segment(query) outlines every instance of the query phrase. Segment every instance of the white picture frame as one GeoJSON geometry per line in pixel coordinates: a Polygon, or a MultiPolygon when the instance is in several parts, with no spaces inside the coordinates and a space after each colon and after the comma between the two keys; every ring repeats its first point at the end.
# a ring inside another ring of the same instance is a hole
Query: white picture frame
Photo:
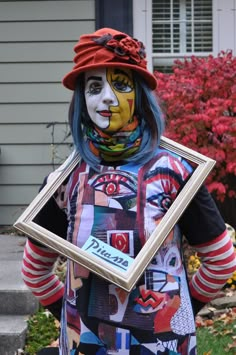
{"type": "MultiPolygon", "coordinates": [[[[179,219],[186,208],[214,166],[215,161],[205,156],[167,138],[162,136],[160,146],[180,156],[196,166],[191,176],[173,203],[138,254],[130,264],[123,252],[125,269],[123,270],[106,261],[98,255],[93,254],[89,249],[85,250],[75,245],[37,224],[33,221],[35,217],[54,193],[77,165],[80,160],[79,155],[71,155],[58,170],[54,172],[53,176],[39,193],[14,224],[14,227],[39,242],[49,247],[60,254],[78,263],[97,275],[118,286],[129,292],[133,288],[160,247],[163,242],[179,219]]],[[[122,257],[116,260],[123,260],[122,257]]],[[[110,255],[108,250],[106,255],[110,255]]]]}

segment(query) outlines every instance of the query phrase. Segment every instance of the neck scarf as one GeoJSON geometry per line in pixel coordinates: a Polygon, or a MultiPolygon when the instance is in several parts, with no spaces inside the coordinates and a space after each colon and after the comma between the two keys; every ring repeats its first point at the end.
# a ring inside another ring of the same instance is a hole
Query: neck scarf
{"type": "Polygon", "coordinates": [[[129,157],[137,152],[140,146],[142,140],[141,133],[141,128],[139,123],[137,117],[134,116],[131,122],[117,132],[112,134],[103,132],[99,128],[95,127],[88,127],[86,131],[89,147],[92,153],[100,158],[105,161],[121,161],[129,157]]]}

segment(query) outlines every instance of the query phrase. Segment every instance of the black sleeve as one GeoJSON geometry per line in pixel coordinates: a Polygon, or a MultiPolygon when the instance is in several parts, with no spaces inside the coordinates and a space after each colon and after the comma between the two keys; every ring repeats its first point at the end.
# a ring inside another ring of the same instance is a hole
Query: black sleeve
{"type": "MultiPolygon", "coordinates": [[[[66,240],[68,223],[66,213],[62,210],[60,209],[55,200],[53,196],[52,196],[36,216],[33,221],[37,224],[43,227],[59,236],[64,239],[66,240]]],[[[30,238],[30,239],[34,244],[42,246],[39,242],[30,238]]],[[[45,186],[47,180],[45,178],[44,182],[41,187],[40,190],[45,186]]]]}
{"type": "Polygon", "coordinates": [[[215,203],[213,199],[204,185],[203,185],[196,194],[184,212],[180,219],[178,223],[180,227],[182,232],[188,241],[192,246],[210,241],[217,237],[224,232],[225,228],[225,224],[215,203]]]}
{"type": "Polygon", "coordinates": [[[193,311],[195,318],[196,316],[201,309],[207,304],[205,303],[204,303],[192,297],[191,298],[193,311]]]}
{"type": "Polygon", "coordinates": [[[55,302],[49,305],[45,306],[43,307],[47,309],[48,309],[59,322],[61,319],[61,313],[63,297],[60,298],[60,299],[55,302]]]}
{"type": "MultiPolygon", "coordinates": [[[[47,202],[44,206],[39,212],[34,219],[34,222],[61,237],[66,240],[67,233],[67,229],[68,225],[66,213],[60,209],[55,200],[53,195],[47,202]]],[[[60,298],[60,299],[53,303],[44,307],[48,309],[59,322],[60,322],[63,297],[60,298]]],[[[29,237],[29,238],[32,243],[41,247],[44,245],[34,239],[29,237]]],[[[40,190],[45,186],[47,182],[47,177],[40,188],[40,190]]]]}
{"type": "Polygon", "coordinates": [[[34,222],[43,227],[56,234],[64,239],[66,239],[67,229],[67,217],[65,212],[59,208],[56,202],[52,196],[45,205],[40,211],[37,215],[34,220],[34,222]]]}

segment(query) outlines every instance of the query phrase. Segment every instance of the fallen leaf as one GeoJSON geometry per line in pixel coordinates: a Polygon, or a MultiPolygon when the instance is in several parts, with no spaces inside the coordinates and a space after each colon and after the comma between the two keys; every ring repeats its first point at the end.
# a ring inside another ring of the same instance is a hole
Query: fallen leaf
{"type": "Polygon", "coordinates": [[[210,319],[209,319],[205,321],[205,325],[208,326],[212,326],[214,323],[214,321],[210,319]]]}
{"type": "Polygon", "coordinates": [[[222,335],[228,335],[233,333],[233,331],[231,330],[226,330],[222,332],[222,335]]]}
{"type": "Polygon", "coordinates": [[[58,339],[54,341],[48,346],[51,347],[59,347],[59,340],[58,339]]]}
{"type": "Polygon", "coordinates": [[[228,344],[226,349],[232,349],[236,348],[236,341],[235,341],[232,343],[228,344]]]}
{"type": "Polygon", "coordinates": [[[217,308],[211,307],[206,308],[210,311],[214,312],[216,309],[217,308]]]}
{"type": "Polygon", "coordinates": [[[59,330],[60,326],[60,322],[56,319],[55,318],[54,323],[57,329],[58,328],[59,330]]]}

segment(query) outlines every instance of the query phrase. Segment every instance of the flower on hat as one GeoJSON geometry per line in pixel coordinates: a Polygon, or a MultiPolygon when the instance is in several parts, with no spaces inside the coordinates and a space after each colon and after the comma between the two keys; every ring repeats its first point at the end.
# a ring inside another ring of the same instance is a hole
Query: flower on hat
{"type": "Polygon", "coordinates": [[[93,39],[97,44],[103,46],[114,53],[118,56],[123,58],[125,60],[129,61],[130,63],[139,65],[146,68],[146,61],[145,59],[146,55],[145,48],[142,42],[129,36],[124,34],[120,34],[112,36],[111,34],[107,34],[97,38],[93,39]]]}

